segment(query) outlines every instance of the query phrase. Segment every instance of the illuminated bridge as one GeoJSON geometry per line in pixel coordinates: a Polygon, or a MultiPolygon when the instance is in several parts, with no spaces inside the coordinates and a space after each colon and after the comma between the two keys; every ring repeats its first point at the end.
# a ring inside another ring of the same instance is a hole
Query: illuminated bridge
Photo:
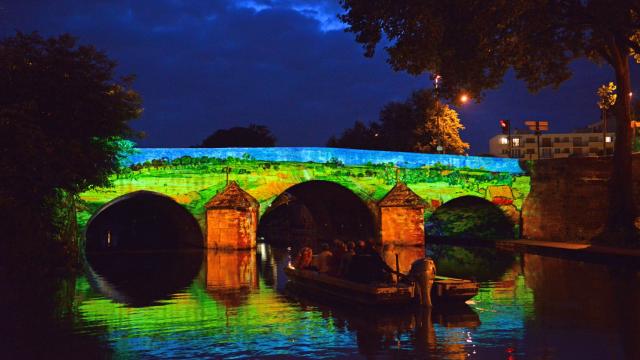
{"type": "Polygon", "coordinates": [[[223,149],[195,148],[140,148],[127,158],[118,174],[112,177],[112,187],[93,189],[82,194],[77,205],[79,224],[84,231],[87,251],[151,249],[190,245],[202,247],[239,249],[255,247],[256,239],[283,245],[293,245],[318,241],[376,239],[384,244],[417,245],[424,243],[425,231],[427,236],[512,237],[519,230],[522,204],[529,192],[530,180],[515,159],[325,148],[227,148],[223,149]]]}

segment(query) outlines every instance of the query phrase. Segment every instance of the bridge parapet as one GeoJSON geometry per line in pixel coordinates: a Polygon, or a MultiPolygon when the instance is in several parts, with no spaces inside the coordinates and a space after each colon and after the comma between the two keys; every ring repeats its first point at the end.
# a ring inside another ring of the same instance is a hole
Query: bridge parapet
{"type": "Polygon", "coordinates": [[[524,173],[519,163],[518,159],[436,154],[350,149],[315,147],[272,147],[268,148],[138,148],[123,162],[126,166],[164,159],[171,161],[183,157],[199,158],[203,157],[223,159],[231,158],[281,162],[314,163],[337,163],[348,166],[359,166],[377,164],[390,164],[403,168],[417,168],[439,164],[456,168],[466,168],[520,175],[524,173]]]}
{"type": "MultiPolygon", "coordinates": [[[[128,193],[141,190],[153,191],[169,196],[192,213],[204,231],[207,227],[206,203],[224,188],[230,179],[260,203],[256,216],[260,218],[278,197],[294,186],[311,181],[326,181],[338,184],[354,193],[377,214],[376,205],[399,180],[427,203],[423,213],[425,220],[441,205],[461,196],[476,196],[519,213],[523,201],[529,191],[529,177],[524,174],[516,159],[491,158],[449,155],[421,154],[362,150],[319,148],[256,148],[204,149],[191,148],[187,149],[138,149],[123,163],[121,172],[111,178],[112,187],[93,189],[82,194],[78,210],[78,222],[82,227],[90,217],[105,204],[128,193]]],[[[380,223],[380,215],[375,218],[380,223]]]]}

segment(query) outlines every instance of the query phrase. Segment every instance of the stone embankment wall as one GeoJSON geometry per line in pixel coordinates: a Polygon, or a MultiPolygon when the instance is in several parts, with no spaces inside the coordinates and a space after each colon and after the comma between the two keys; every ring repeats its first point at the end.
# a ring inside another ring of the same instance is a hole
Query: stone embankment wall
{"type": "MultiPolygon", "coordinates": [[[[525,238],[548,241],[587,242],[603,230],[609,206],[608,195],[608,185],[612,163],[612,158],[571,158],[543,160],[530,165],[531,185],[531,190],[524,203],[522,211],[523,223],[523,234],[525,238]]],[[[640,214],[637,207],[640,202],[640,153],[633,158],[633,178],[634,197],[636,204],[636,214],[640,214]]]]}

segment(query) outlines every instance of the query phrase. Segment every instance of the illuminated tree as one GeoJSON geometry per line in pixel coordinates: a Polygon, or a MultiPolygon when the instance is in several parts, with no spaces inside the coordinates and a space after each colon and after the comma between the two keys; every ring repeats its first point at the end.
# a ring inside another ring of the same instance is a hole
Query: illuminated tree
{"type": "Polygon", "coordinates": [[[600,109],[604,111],[608,110],[615,105],[617,94],[615,93],[616,87],[612,81],[607,84],[602,85],[597,89],[597,94],[599,99],[597,104],[600,109]]]}
{"type": "Polygon", "coordinates": [[[433,109],[430,113],[425,114],[425,121],[416,128],[417,142],[414,147],[414,151],[420,152],[433,153],[440,152],[436,149],[439,145],[443,147],[442,152],[449,154],[464,154],[469,148],[469,144],[462,141],[458,132],[465,128],[460,122],[457,112],[449,107],[447,104],[440,104],[437,109],[433,109]]]}
{"type": "Polygon", "coordinates": [[[437,73],[447,79],[440,90],[442,95],[451,99],[464,90],[478,100],[484,91],[500,85],[507,70],[514,69],[517,78],[526,81],[530,90],[535,91],[547,86],[558,86],[572,75],[569,65],[573,60],[584,57],[596,62],[608,64],[614,71],[620,96],[615,106],[616,116],[618,122],[610,188],[610,203],[605,232],[612,243],[637,238],[631,176],[631,153],[630,100],[628,95],[631,91],[629,57],[640,60],[640,6],[637,1],[567,0],[423,1],[341,0],[346,13],[340,18],[349,25],[347,30],[356,34],[356,40],[364,46],[366,56],[371,56],[385,35],[390,65],[396,70],[403,70],[412,74],[437,73]]]}
{"type": "Polygon", "coordinates": [[[442,145],[447,154],[462,154],[469,148],[469,144],[462,141],[459,134],[464,128],[460,122],[457,112],[448,106],[437,101],[431,90],[421,90],[413,93],[409,99],[401,102],[391,102],[384,106],[380,113],[379,121],[374,122],[367,126],[361,122],[356,122],[353,128],[345,130],[340,138],[333,138],[328,142],[329,146],[397,151],[437,153],[437,145],[442,145]]]}

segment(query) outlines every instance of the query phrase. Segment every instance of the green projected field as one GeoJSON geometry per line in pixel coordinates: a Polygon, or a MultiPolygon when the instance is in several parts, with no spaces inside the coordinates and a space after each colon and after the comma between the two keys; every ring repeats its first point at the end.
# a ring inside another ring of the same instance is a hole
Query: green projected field
{"type": "Polygon", "coordinates": [[[124,167],[120,174],[111,177],[112,187],[96,188],[81,194],[78,215],[79,224],[83,227],[96,211],[110,201],[128,193],[141,190],[153,191],[169,196],[189,210],[202,224],[205,210],[204,204],[226,185],[227,178],[235,181],[261,203],[261,215],[275,198],[294,185],[313,180],[322,180],[337,183],[349,189],[366,202],[377,202],[390,190],[397,180],[403,181],[429,204],[425,216],[429,216],[439,206],[454,198],[470,195],[486,199],[502,207],[510,207],[519,211],[530,187],[529,177],[518,174],[456,167],[437,163],[432,165],[410,168],[399,167],[391,163],[382,164],[346,165],[336,158],[325,162],[265,161],[252,158],[248,153],[238,158],[191,157],[184,156],[170,160],[166,158],[149,160],[124,167]]]}

